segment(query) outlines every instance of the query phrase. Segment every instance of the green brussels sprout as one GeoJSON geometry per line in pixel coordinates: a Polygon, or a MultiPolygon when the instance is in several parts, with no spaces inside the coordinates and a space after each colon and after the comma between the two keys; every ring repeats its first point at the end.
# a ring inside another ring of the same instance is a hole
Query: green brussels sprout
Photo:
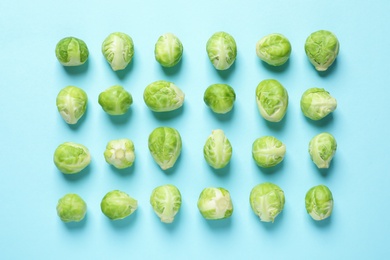
{"type": "Polygon", "coordinates": [[[115,85],[111,87],[100,93],[98,99],[98,103],[100,104],[104,111],[110,115],[122,115],[126,113],[130,107],[133,102],[133,99],[131,94],[125,90],[122,86],[116,85],[115,85]]]}
{"type": "Polygon", "coordinates": [[[230,86],[226,84],[211,84],[206,90],[204,94],[204,98],[203,99],[206,105],[210,107],[213,112],[220,114],[224,114],[232,110],[236,97],[236,95],[234,89],[230,86]]]}
{"type": "Polygon", "coordinates": [[[269,168],[275,166],[281,162],[284,158],[286,151],[286,146],[280,141],[276,138],[271,136],[264,136],[255,140],[252,146],[252,155],[254,159],[258,166],[265,168],[269,168]]]}
{"type": "Polygon", "coordinates": [[[308,213],[314,220],[319,221],[328,218],[331,214],[333,210],[334,201],[333,200],[333,196],[331,192],[327,186],[323,185],[319,185],[311,188],[306,194],[305,199],[305,203],[306,209],[308,213]]]}
{"type": "Polygon", "coordinates": [[[229,162],[231,158],[232,154],[232,147],[230,142],[222,130],[218,129],[217,130],[213,130],[211,135],[207,139],[203,149],[204,157],[208,164],[212,167],[216,169],[220,169],[225,167],[229,162]]]}
{"type": "Polygon", "coordinates": [[[158,38],[158,39],[155,45],[155,50],[154,52],[156,61],[160,63],[163,67],[172,67],[179,63],[182,57],[183,51],[183,46],[181,42],[178,37],[171,33],[167,33],[162,35],[158,38]]]}
{"type": "Polygon", "coordinates": [[[284,64],[289,59],[291,52],[291,45],[288,39],[282,34],[275,33],[266,36],[259,40],[256,45],[256,52],[258,57],[263,61],[272,66],[280,66],[284,64]]]}
{"type": "Polygon", "coordinates": [[[148,144],[149,150],[155,162],[159,165],[162,170],[166,170],[174,166],[177,160],[180,155],[182,147],[182,142],[181,137],[179,133],[176,129],[168,127],[159,127],[154,129],[149,136],[148,140],[148,144]]]}
{"type": "Polygon", "coordinates": [[[285,198],[283,190],[278,186],[272,183],[266,182],[257,185],[251,190],[250,197],[250,204],[253,211],[259,217],[261,221],[266,222],[271,222],[273,223],[278,214],[282,212],[285,202],[285,198]]]}
{"type": "Polygon", "coordinates": [[[171,82],[161,80],[152,83],[147,86],[144,91],[143,96],[145,104],[149,107],[149,109],[155,112],[165,112],[172,111],[179,108],[183,105],[184,101],[185,95],[182,90],[175,85],[171,82]]]}
{"type": "Polygon", "coordinates": [[[168,185],[163,185],[155,188],[152,192],[150,199],[150,203],[154,211],[163,223],[172,223],[176,214],[177,214],[180,209],[182,201],[180,192],[176,186],[170,184],[166,184],[168,185]]]}
{"type": "Polygon", "coordinates": [[[224,219],[230,217],[233,212],[233,206],[231,198],[227,189],[221,188],[208,187],[203,190],[200,195],[197,204],[199,210],[201,214],[205,219],[214,220],[224,219]]]}
{"type": "Polygon", "coordinates": [[[301,109],[304,115],[309,118],[313,120],[319,120],[325,117],[332,112],[337,108],[337,103],[336,99],[331,96],[329,92],[324,89],[320,88],[310,88],[303,93],[300,103],[301,109]]]}
{"type": "Polygon", "coordinates": [[[103,198],[101,202],[101,210],[105,216],[112,220],[116,220],[123,219],[132,214],[136,210],[138,206],[138,201],[126,194],[124,191],[114,190],[107,193],[103,198]]]}
{"type": "Polygon", "coordinates": [[[73,37],[67,37],[62,39],[57,43],[55,51],[58,61],[64,66],[78,66],[84,64],[87,60],[89,56],[89,51],[86,44],[83,40],[73,37]]]}
{"type": "Polygon", "coordinates": [[[71,142],[66,142],[59,145],[54,152],[54,156],[53,161],[56,166],[62,173],[67,174],[74,174],[80,172],[90,164],[91,158],[89,150],[83,145],[71,142]]]}
{"type": "Polygon", "coordinates": [[[256,89],[256,100],[259,111],[263,118],[271,122],[278,122],[282,120],[286,113],[288,105],[288,95],[287,90],[276,80],[272,79],[268,79],[260,82],[256,89]]]}
{"type": "Polygon", "coordinates": [[[134,46],[132,38],[128,35],[124,33],[120,32],[114,32],[107,36],[107,38],[103,41],[102,46],[102,52],[105,58],[111,67],[114,71],[121,70],[125,69],[132,59],[134,54],[134,46]]]}
{"type": "Polygon", "coordinates": [[[118,169],[124,169],[132,166],[135,159],[135,150],[133,142],[131,140],[124,138],[125,139],[112,140],[108,142],[104,155],[106,162],[112,165],[118,169]]]}
{"type": "Polygon", "coordinates": [[[63,222],[78,222],[84,219],[87,210],[87,206],[84,200],[78,195],[69,193],[59,199],[56,209],[57,210],[57,214],[63,222]]]}
{"type": "Polygon", "coordinates": [[[225,32],[217,32],[211,36],[207,42],[206,46],[206,50],[210,61],[217,70],[225,70],[229,68],[234,62],[236,58],[237,54],[237,48],[236,43],[233,37],[229,34],[225,32]]]}
{"type": "Polygon", "coordinates": [[[57,96],[56,100],[56,104],[58,111],[63,119],[64,119],[66,123],[71,124],[76,124],[80,118],[84,115],[87,107],[88,98],[86,93],[81,89],[77,87],[73,86],[67,86],[61,90],[57,96]]]}
{"type": "Polygon", "coordinates": [[[337,144],[335,139],[331,134],[327,133],[321,133],[312,138],[309,144],[309,153],[313,162],[315,163],[317,167],[321,169],[324,168],[329,168],[330,163],[335,153],[337,148],[337,144]]]}
{"type": "Polygon", "coordinates": [[[305,46],[305,51],[310,61],[314,66],[317,71],[326,71],[333,63],[336,59],[339,52],[339,42],[336,36],[332,32],[324,30],[320,30],[313,33],[306,39],[305,46]]]}

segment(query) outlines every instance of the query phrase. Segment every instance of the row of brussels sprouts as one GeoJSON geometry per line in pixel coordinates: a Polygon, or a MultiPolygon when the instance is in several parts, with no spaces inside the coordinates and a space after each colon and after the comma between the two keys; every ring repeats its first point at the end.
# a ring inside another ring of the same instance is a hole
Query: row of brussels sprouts
{"type": "MultiPolygon", "coordinates": [[[[264,222],[274,222],[275,218],[282,212],[285,202],[285,198],[283,190],[275,184],[267,182],[256,185],[251,191],[249,200],[252,211],[264,222]]],[[[229,191],[220,187],[209,187],[204,189],[200,194],[197,204],[200,213],[205,219],[214,220],[229,218],[233,213],[233,203],[229,191]]],[[[178,188],[170,184],[166,184],[155,188],[152,192],[150,198],[150,203],[154,211],[163,223],[172,223],[181,206],[182,200],[181,194],[178,188]]],[[[123,219],[131,215],[138,208],[138,201],[121,190],[114,190],[107,193],[103,198],[100,205],[102,213],[112,220],[116,220],[123,219]]],[[[329,188],[324,185],[313,186],[306,194],[305,199],[305,206],[308,213],[314,220],[319,221],[327,218],[331,215],[333,208],[333,197],[329,188]]],[[[77,194],[70,193],[59,199],[57,206],[57,214],[63,222],[79,222],[84,218],[87,211],[87,205],[83,199],[77,194]]]]}
{"type": "MultiPolygon", "coordinates": [[[[274,79],[267,79],[260,82],[256,89],[256,101],[259,111],[263,118],[271,122],[278,122],[282,120],[286,113],[288,105],[288,93],[281,83],[274,79]]],[[[175,110],[179,108],[183,105],[185,98],[185,94],[181,89],[171,82],[163,80],[159,80],[148,85],[144,90],[143,97],[145,103],[149,109],[155,112],[167,112],[175,110]]],[[[58,93],[56,100],[57,109],[64,120],[69,124],[76,124],[86,111],[88,99],[87,95],[84,90],[75,86],[67,86],[58,93]]],[[[337,102],[335,98],[331,96],[329,92],[321,88],[310,88],[303,93],[300,102],[301,109],[304,115],[313,120],[320,120],[332,112],[337,108],[337,102]]],[[[110,115],[122,115],[126,113],[133,102],[132,95],[120,85],[115,85],[105,90],[99,94],[98,102],[106,113],[110,115]]],[[[214,113],[223,114],[227,113],[232,110],[236,97],[234,89],[230,86],[226,84],[212,84],[205,90],[203,98],[204,102],[214,113]]]]}
{"type": "MultiPolygon", "coordinates": [[[[338,55],[339,49],[339,42],[336,36],[332,32],[324,30],[318,30],[307,37],[305,44],[305,51],[310,61],[318,71],[326,71],[332,64],[338,55]]],[[[120,32],[116,32],[111,34],[103,41],[101,49],[105,58],[114,71],[125,69],[132,59],[134,54],[134,44],[132,38],[127,34],[120,32]]],[[[237,46],[234,38],[229,34],[225,32],[217,32],[208,39],[206,46],[206,50],[210,61],[217,70],[227,70],[234,62],[237,55],[237,46]]],[[[262,37],[256,44],[256,54],[262,60],[272,66],[281,66],[289,59],[291,52],[291,45],[288,39],[283,35],[278,33],[275,33],[262,37]]],[[[83,40],[73,37],[66,37],[57,43],[55,53],[59,62],[65,66],[75,66],[82,65],[88,59],[89,53],[88,47],[83,40]]],[[[165,67],[173,67],[181,60],[183,52],[183,46],[178,37],[171,33],[167,33],[160,36],[156,42],[154,52],[156,61],[165,67]]]]}

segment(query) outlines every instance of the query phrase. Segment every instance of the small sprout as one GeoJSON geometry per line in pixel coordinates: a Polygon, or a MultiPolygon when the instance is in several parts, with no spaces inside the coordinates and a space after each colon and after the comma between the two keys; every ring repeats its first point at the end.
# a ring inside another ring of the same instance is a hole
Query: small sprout
{"type": "Polygon", "coordinates": [[[104,155],[106,162],[112,165],[118,169],[124,169],[132,166],[135,159],[135,150],[133,142],[131,140],[124,138],[125,139],[112,140],[108,142],[104,155]]]}
{"type": "Polygon", "coordinates": [[[286,146],[280,141],[274,137],[270,136],[263,136],[263,137],[256,139],[253,144],[252,149],[252,155],[254,159],[258,166],[265,168],[269,168],[275,166],[281,162],[284,158],[286,151],[286,146]]]}
{"type": "Polygon", "coordinates": [[[89,150],[83,145],[71,142],[66,142],[59,145],[55,151],[53,160],[56,166],[62,173],[67,174],[74,174],[80,172],[90,164],[91,158],[89,150]]]}
{"type": "Polygon", "coordinates": [[[64,119],[66,123],[71,124],[76,124],[80,118],[84,115],[87,107],[88,98],[86,93],[81,89],[77,87],[73,86],[67,86],[61,90],[57,96],[56,100],[56,104],[58,111],[63,119],[64,119]]]}
{"type": "Polygon", "coordinates": [[[234,89],[230,86],[226,84],[214,84],[209,86],[206,90],[204,94],[204,98],[203,99],[206,105],[210,107],[213,112],[220,114],[224,114],[232,110],[236,97],[236,95],[234,89]]]}
{"type": "Polygon", "coordinates": [[[331,96],[325,89],[319,88],[310,88],[303,93],[300,103],[301,109],[304,115],[309,118],[313,120],[319,120],[325,117],[332,112],[337,108],[337,103],[336,99],[331,96]]]}
{"type": "Polygon", "coordinates": [[[57,210],[57,214],[63,222],[78,222],[84,219],[87,210],[87,206],[85,202],[79,195],[75,194],[66,194],[66,195],[59,199],[56,209],[57,210]]]}
{"type": "Polygon", "coordinates": [[[182,142],[181,137],[179,133],[176,129],[168,127],[158,127],[152,131],[152,132],[149,136],[148,140],[148,144],[149,150],[155,162],[159,165],[162,170],[166,170],[174,166],[177,160],[180,155],[182,147],[182,142]]]}
{"type": "Polygon", "coordinates": [[[116,85],[115,85],[111,87],[100,93],[98,98],[98,102],[106,113],[110,115],[122,115],[126,113],[130,107],[133,102],[133,99],[131,94],[125,90],[122,86],[116,85]]]}
{"type": "Polygon", "coordinates": [[[216,169],[220,169],[225,167],[230,161],[232,154],[232,147],[230,142],[222,130],[218,129],[217,130],[213,130],[211,135],[207,139],[203,149],[205,161],[212,167],[216,169]]]}
{"type": "Polygon", "coordinates": [[[259,184],[252,189],[250,195],[250,204],[253,211],[257,216],[259,216],[261,221],[266,222],[273,222],[280,212],[281,213],[284,207],[285,202],[285,198],[283,190],[278,186],[272,183],[265,183],[259,184]]]}
{"type": "Polygon", "coordinates": [[[185,95],[182,90],[172,83],[164,80],[160,80],[152,83],[147,86],[144,91],[143,96],[145,104],[147,105],[149,109],[155,112],[166,112],[175,110],[179,108],[183,105],[184,101],[185,95]]]}
{"type": "Polygon", "coordinates": [[[282,120],[286,113],[288,105],[288,95],[287,90],[276,80],[272,79],[268,79],[260,82],[256,89],[256,100],[259,111],[263,118],[271,122],[278,122],[282,120]]]}
{"type": "Polygon", "coordinates": [[[179,63],[182,57],[183,51],[183,46],[181,42],[178,37],[171,33],[167,33],[162,35],[158,38],[158,39],[155,45],[155,50],[154,52],[156,61],[160,63],[163,67],[172,67],[179,63]]]}
{"type": "Polygon", "coordinates": [[[136,210],[138,206],[138,201],[126,194],[124,191],[114,190],[107,193],[103,198],[101,202],[101,210],[105,216],[112,220],[116,220],[123,219],[132,214],[136,210]]]}
{"type": "Polygon", "coordinates": [[[217,32],[211,36],[207,42],[206,46],[206,50],[210,61],[217,70],[225,70],[229,68],[234,62],[236,58],[237,54],[237,48],[236,43],[233,37],[229,34],[225,32],[217,32]]]}
{"type": "Polygon", "coordinates": [[[176,214],[177,214],[180,209],[182,201],[180,192],[176,186],[170,184],[166,184],[168,185],[163,185],[155,188],[152,192],[150,199],[150,203],[154,211],[163,223],[172,223],[176,214]]]}
{"type": "Polygon", "coordinates": [[[128,35],[124,33],[120,32],[114,32],[109,35],[102,43],[102,52],[105,58],[111,67],[114,71],[121,70],[125,69],[132,59],[134,54],[134,46],[132,38],[128,35]]]}
{"type": "Polygon", "coordinates": [[[62,39],[57,43],[55,51],[58,61],[64,66],[78,66],[84,64],[87,60],[89,56],[89,51],[85,42],[80,39],[73,37],[67,37],[62,39]]]}
{"type": "Polygon", "coordinates": [[[288,39],[282,34],[275,33],[266,36],[259,40],[256,45],[256,52],[258,57],[263,61],[272,66],[280,66],[287,62],[290,56],[291,52],[291,45],[288,39]]]}
{"type": "Polygon", "coordinates": [[[224,219],[231,216],[233,212],[233,206],[231,198],[229,192],[223,188],[218,188],[210,187],[204,189],[201,193],[199,197],[197,205],[199,210],[201,214],[205,219],[214,220],[224,219]]]}
{"type": "Polygon", "coordinates": [[[324,185],[319,185],[314,187],[313,187],[306,193],[305,202],[306,209],[308,213],[314,220],[319,221],[328,218],[332,214],[333,208],[334,203],[332,194],[328,187],[324,185]]]}
{"type": "Polygon", "coordinates": [[[331,134],[327,133],[321,133],[312,138],[309,144],[309,153],[313,162],[315,163],[317,167],[321,169],[325,168],[325,169],[329,168],[330,163],[335,153],[337,148],[337,144],[335,139],[331,134]]]}
{"type": "Polygon", "coordinates": [[[326,71],[333,63],[336,59],[339,52],[339,42],[336,36],[332,32],[324,30],[320,30],[311,34],[307,39],[305,45],[305,51],[310,61],[314,66],[317,71],[326,71]]]}

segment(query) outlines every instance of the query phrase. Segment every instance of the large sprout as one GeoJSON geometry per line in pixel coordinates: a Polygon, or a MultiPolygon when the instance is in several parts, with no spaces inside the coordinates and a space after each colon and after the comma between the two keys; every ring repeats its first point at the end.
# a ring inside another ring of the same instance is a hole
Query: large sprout
{"type": "Polygon", "coordinates": [[[136,210],[138,206],[138,201],[133,198],[124,192],[119,190],[114,190],[107,193],[103,198],[101,202],[101,210],[105,216],[112,220],[117,220],[125,218],[130,215],[136,210]]]}
{"type": "Polygon", "coordinates": [[[275,33],[265,36],[257,42],[256,47],[256,53],[259,58],[268,64],[272,66],[280,66],[284,64],[289,58],[291,53],[291,45],[288,39],[282,34],[275,33]]]}
{"type": "Polygon", "coordinates": [[[230,161],[232,154],[232,147],[230,142],[222,130],[218,129],[217,130],[213,130],[211,134],[206,141],[203,151],[204,153],[204,157],[207,163],[212,167],[216,169],[220,169],[226,166],[230,161]]]}
{"type": "Polygon", "coordinates": [[[176,186],[169,184],[165,185],[159,186],[152,191],[150,198],[150,203],[154,211],[163,223],[172,223],[176,214],[177,214],[180,209],[182,201],[181,194],[179,190],[176,186]]]}
{"type": "Polygon", "coordinates": [[[317,71],[326,71],[333,63],[336,59],[339,52],[339,42],[336,36],[332,32],[324,30],[320,30],[310,34],[305,43],[305,51],[310,61],[314,66],[317,71]]]}
{"type": "Polygon", "coordinates": [[[56,166],[62,173],[67,174],[74,174],[80,172],[90,164],[91,158],[89,150],[83,145],[71,142],[66,142],[59,145],[56,149],[54,153],[53,161],[56,166]]]}
{"type": "Polygon", "coordinates": [[[336,99],[331,96],[329,92],[324,89],[320,88],[310,88],[303,93],[300,103],[301,109],[304,115],[309,118],[313,120],[319,120],[325,117],[332,112],[337,108],[337,103],[336,99]]]}
{"type": "Polygon", "coordinates": [[[88,48],[86,44],[83,40],[73,37],[67,37],[62,39],[57,43],[55,51],[58,61],[64,66],[78,66],[84,64],[87,60],[89,56],[89,52],[88,48]]]}
{"type": "Polygon", "coordinates": [[[237,54],[237,46],[235,41],[233,37],[229,34],[225,32],[217,32],[210,37],[206,45],[206,49],[209,59],[213,65],[217,70],[225,70],[229,68],[234,62],[236,58],[237,54]]]}
{"type": "Polygon", "coordinates": [[[264,136],[255,140],[252,146],[252,155],[257,165],[264,168],[269,168],[275,166],[281,162],[284,158],[286,151],[286,147],[281,141],[276,138],[272,136],[264,136]]]}
{"type": "Polygon", "coordinates": [[[336,151],[337,147],[337,143],[335,139],[332,134],[326,133],[321,133],[312,138],[309,144],[309,153],[313,162],[315,163],[317,167],[321,169],[324,168],[329,168],[330,163],[336,151]]]}
{"type": "Polygon", "coordinates": [[[83,199],[80,196],[76,194],[69,193],[59,199],[56,209],[57,210],[57,214],[63,222],[78,222],[84,219],[87,209],[87,205],[83,199]]]}
{"type": "Polygon", "coordinates": [[[98,101],[102,108],[107,114],[112,115],[122,115],[126,113],[130,107],[133,102],[133,100],[132,95],[121,86],[119,85],[115,85],[111,87],[110,87],[104,91],[99,94],[98,101]]]}
{"type": "Polygon", "coordinates": [[[259,217],[261,221],[266,222],[273,222],[280,212],[281,213],[284,207],[285,202],[285,198],[283,190],[278,186],[272,183],[268,182],[256,185],[251,191],[250,196],[250,204],[253,211],[259,217]]]}
{"type": "Polygon", "coordinates": [[[135,159],[135,150],[134,145],[132,141],[126,138],[121,139],[113,140],[112,140],[108,142],[104,155],[106,162],[112,165],[118,169],[124,169],[132,166],[135,159]]]}
{"type": "Polygon", "coordinates": [[[328,187],[324,185],[319,185],[311,188],[306,194],[305,199],[305,203],[306,209],[308,213],[314,220],[319,221],[328,218],[332,214],[333,208],[334,203],[332,194],[328,187]]]}
{"type": "Polygon", "coordinates": [[[105,58],[111,67],[114,71],[121,70],[125,69],[132,59],[134,54],[134,46],[132,38],[128,35],[124,33],[120,32],[114,32],[107,36],[107,38],[103,41],[102,46],[102,52],[105,58]]]}
{"type": "Polygon", "coordinates": [[[181,137],[179,133],[176,129],[169,127],[159,127],[154,129],[149,136],[148,140],[148,144],[149,150],[155,162],[159,165],[162,170],[166,170],[174,166],[181,152],[182,146],[182,142],[181,137]]]}
{"type": "Polygon", "coordinates": [[[286,89],[276,80],[272,79],[268,79],[260,82],[256,89],[256,100],[259,111],[263,118],[271,122],[278,122],[282,120],[286,113],[288,105],[288,94],[286,89]]]}
{"type": "Polygon", "coordinates": [[[204,98],[203,98],[206,105],[210,107],[213,112],[220,114],[224,114],[232,110],[236,97],[236,95],[234,89],[230,86],[226,84],[213,84],[208,87],[204,93],[204,98]]]}
{"type": "Polygon", "coordinates": [[[208,187],[203,190],[200,195],[198,201],[197,205],[199,210],[201,214],[205,219],[214,220],[222,219],[227,218],[231,216],[233,212],[233,206],[230,194],[227,189],[221,188],[208,187]]]}
{"type": "Polygon", "coordinates": [[[84,115],[87,107],[88,98],[86,93],[80,88],[73,86],[67,86],[61,90],[58,94],[56,99],[56,103],[57,109],[61,116],[65,121],[66,123],[71,124],[76,124],[80,118],[84,115]]]}
{"type": "Polygon", "coordinates": [[[154,52],[156,61],[160,63],[163,67],[172,67],[176,65],[181,59],[183,52],[183,46],[181,42],[178,37],[171,33],[167,33],[162,35],[158,38],[158,39],[155,45],[155,50],[154,52]]]}
{"type": "Polygon", "coordinates": [[[162,80],[151,83],[147,86],[144,91],[143,95],[144,101],[148,108],[155,112],[166,112],[174,110],[179,108],[184,104],[185,95],[181,89],[171,82],[162,80]]]}

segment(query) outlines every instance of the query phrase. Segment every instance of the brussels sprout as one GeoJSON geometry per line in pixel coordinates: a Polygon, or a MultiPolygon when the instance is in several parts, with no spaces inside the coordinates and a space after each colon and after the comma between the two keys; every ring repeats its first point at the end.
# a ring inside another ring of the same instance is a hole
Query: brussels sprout
{"type": "Polygon", "coordinates": [[[230,142],[222,130],[218,129],[217,130],[213,130],[211,135],[207,139],[203,149],[204,157],[208,164],[212,167],[216,169],[220,169],[226,166],[229,162],[231,158],[232,154],[232,147],[230,142]]]}
{"type": "Polygon", "coordinates": [[[324,30],[320,30],[311,34],[307,39],[305,43],[305,51],[310,61],[314,66],[317,71],[326,71],[333,63],[337,57],[339,50],[339,42],[335,35],[332,32],[324,30]]]}
{"type": "Polygon", "coordinates": [[[323,185],[319,185],[314,187],[313,187],[306,193],[305,202],[306,209],[308,213],[313,219],[317,221],[329,218],[333,210],[333,197],[331,192],[327,186],[323,185]]]}
{"type": "Polygon", "coordinates": [[[89,51],[85,42],[80,39],[73,37],[67,37],[62,39],[57,43],[55,51],[58,61],[64,66],[78,66],[84,64],[87,60],[89,56],[89,51]]]}
{"type": "Polygon", "coordinates": [[[155,50],[154,52],[156,61],[160,63],[163,67],[172,67],[176,65],[181,59],[183,51],[183,46],[181,42],[178,37],[171,33],[167,33],[162,35],[161,35],[158,39],[155,45],[155,50]]]}
{"type": "Polygon", "coordinates": [[[204,94],[204,98],[203,98],[206,105],[210,107],[213,112],[220,114],[224,114],[232,110],[236,97],[236,95],[234,89],[230,86],[226,84],[214,84],[209,86],[206,90],[204,94]]]}
{"type": "Polygon", "coordinates": [[[271,122],[278,122],[282,120],[286,113],[288,105],[288,95],[287,90],[276,80],[272,79],[268,79],[260,82],[256,89],[256,100],[259,111],[263,118],[271,122]]]}
{"type": "Polygon", "coordinates": [[[87,210],[87,206],[85,202],[79,195],[69,193],[71,194],[66,194],[66,195],[59,199],[56,209],[57,210],[57,214],[63,222],[78,222],[84,219],[87,210]]]}
{"type": "Polygon", "coordinates": [[[122,115],[126,113],[133,102],[132,95],[128,92],[121,86],[117,85],[113,85],[115,86],[110,87],[101,93],[99,95],[98,99],[98,103],[100,104],[104,111],[110,115],[122,115]]]}
{"type": "Polygon", "coordinates": [[[132,141],[128,139],[124,138],[125,139],[112,140],[108,142],[104,155],[106,162],[112,165],[118,169],[124,169],[129,167],[132,166],[135,159],[134,145],[132,141]]]}
{"type": "Polygon", "coordinates": [[[132,38],[128,35],[124,33],[120,32],[114,32],[109,35],[102,43],[102,52],[105,58],[111,67],[114,71],[121,70],[125,69],[132,59],[134,54],[134,46],[132,38]]]}
{"type": "Polygon", "coordinates": [[[77,87],[73,86],[67,86],[61,90],[57,96],[56,103],[58,111],[67,124],[76,124],[80,118],[84,115],[87,107],[88,98],[86,93],[81,89],[77,87]]]}
{"type": "Polygon", "coordinates": [[[107,217],[112,220],[117,220],[125,218],[130,215],[136,210],[138,206],[138,201],[126,194],[124,191],[114,190],[107,193],[103,198],[101,202],[101,209],[103,213],[107,217]]]}
{"type": "Polygon", "coordinates": [[[185,95],[177,86],[170,82],[162,80],[149,84],[145,89],[143,96],[145,104],[154,112],[166,112],[174,110],[179,108],[183,105],[184,101],[185,95]]]}
{"type": "Polygon", "coordinates": [[[182,201],[180,192],[176,186],[170,184],[166,184],[168,185],[163,185],[155,188],[152,192],[150,199],[150,203],[154,211],[161,220],[162,222],[167,223],[172,223],[176,214],[177,214],[180,209],[182,201]]]}
{"type": "Polygon", "coordinates": [[[337,144],[335,139],[331,134],[327,133],[321,133],[312,138],[309,144],[309,153],[313,162],[315,163],[318,168],[329,168],[329,165],[335,153],[337,148],[337,144]]]}
{"type": "Polygon", "coordinates": [[[265,168],[269,168],[275,166],[281,162],[284,158],[286,151],[286,146],[280,141],[274,137],[270,136],[263,136],[263,137],[256,139],[253,144],[252,149],[252,155],[254,159],[258,166],[265,168]]]}
{"type": "Polygon", "coordinates": [[[291,52],[291,45],[288,39],[282,34],[275,33],[266,36],[259,40],[256,45],[256,52],[258,57],[263,61],[272,66],[278,66],[282,65],[289,59],[291,52]]]}
{"type": "Polygon", "coordinates": [[[80,172],[90,164],[91,158],[89,150],[83,145],[71,142],[66,142],[59,145],[54,152],[54,156],[53,160],[56,166],[62,173],[67,174],[74,174],[80,172]]]}
{"type": "Polygon", "coordinates": [[[283,190],[278,186],[272,183],[266,182],[261,184],[256,185],[251,191],[250,196],[250,204],[252,209],[255,214],[259,216],[261,221],[266,222],[273,222],[280,212],[281,213],[284,207],[285,202],[285,198],[283,190]]]}
{"type": "Polygon", "coordinates": [[[301,109],[304,115],[309,118],[313,120],[319,120],[323,118],[332,112],[337,108],[337,103],[336,99],[331,96],[325,89],[319,88],[310,88],[303,93],[300,103],[301,109]]]}
{"type": "Polygon", "coordinates": [[[181,137],[179,133],[176,129],[168,127],[159,127],[154,129],[149,136],[148,140],[148,144],[149,150],[155,162],[159,165],[162,170],[166,170],[173,167],[179,156],[181,152],[182,146],[182,142],[181,137]]]}
{"type": "Polygon", "coordinates": [[[231,216],[233,212],[233,206],[229,192],[223,188],[218,188],[210,187],[204,189],[201,193],[199,197],[197,205],[200,212],[202,216],[206,219],[215,220],[227,218],[231,216]]]}
{"type": "Polygon", "coordinates": [[[229,34],[225,32],[217,32],[211,36],[207,42],[206,46],[206,50],[210,61],[217,70],[225,70],[229,68],[234,62],[236,58],[237,54],[237,48],[236,43],[233,37],[229,34]]]}

